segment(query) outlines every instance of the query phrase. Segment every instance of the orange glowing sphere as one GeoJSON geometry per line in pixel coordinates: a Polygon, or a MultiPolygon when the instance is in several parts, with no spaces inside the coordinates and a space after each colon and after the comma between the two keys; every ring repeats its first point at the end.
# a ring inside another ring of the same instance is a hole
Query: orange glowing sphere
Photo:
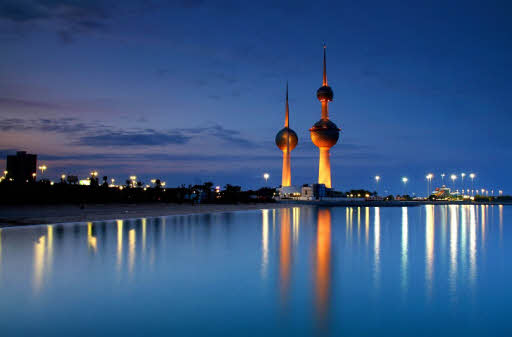
{"type": "Polygon", "coordinates": [[[294,149],[297,145],[298,143],[298,139],[297,134],[291,129],[286,127],[282,129],[277,133],[275,140],[277,147],[283,151],[289,148],[290,151],[294,149]],[[289,141],[289,145],[288,147],[288,143],[289,141]]]}
{"type": "Polygon", "coordinates": [[[320,147],[325,147],[329,148],[335,145],[339,138],[340,129],[331,121],[327,119],[321,119],[313,125],[313,126],[310,130],[311,139],[315,146],[320,147]]]}
{"type": "Polygon", "coordinates": [[[317,97],[319,101],[325,101],[329,102],[333,100],[333,91],[331,87],[327,86],[321,86],[317,91],[317,97]]]}

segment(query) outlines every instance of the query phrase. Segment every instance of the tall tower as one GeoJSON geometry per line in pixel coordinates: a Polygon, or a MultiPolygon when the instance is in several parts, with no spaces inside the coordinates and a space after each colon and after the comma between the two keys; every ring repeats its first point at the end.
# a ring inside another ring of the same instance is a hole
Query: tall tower
{"type": "Polygon", "coordinates": [[[324,44],[323,75],[323,85],[317,91],[317,97],[322,106],[321,119],[313,125],[310,131],[311,138],[314,145],[318,147],[320,152],[319,157],[319,171],[318,184],[325,184],[326,188],[331,188],[331,179],[330,156],[329,149],[336,144],[339,138],[340,129],[336,125],[336,124],[329,120],[328,103],[333,100],[333,91],[328,85],[326,71],[326,47],[324,44]]]}
{"type": "Polygon", "coordinates": [[[275,141],[277,146],[283,153],[282,178],[282,187],[291,186],[291,160],[290,156],[291,152],[296,146],[298,142],[298,138],[296,133],[291,129],[289,127],[289,115],[288,92],[288,83],[286,89],[286,96],[285,119],[284,128],[279,131],[276,136],[275,141]]]}

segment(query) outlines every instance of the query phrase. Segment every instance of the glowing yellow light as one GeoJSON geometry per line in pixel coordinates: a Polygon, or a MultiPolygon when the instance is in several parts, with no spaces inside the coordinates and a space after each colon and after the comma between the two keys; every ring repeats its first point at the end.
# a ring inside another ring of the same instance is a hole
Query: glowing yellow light
{"type": "Polygon", "coordinates": [[[165,181],[161,183],[161,186],[166,186],[166,182],[165,181]]]}
{"type": "Polygon", "coordinates": [[[477,176],[473,173],[472,173],[469,175],[471,179],[473,179],[477,176]]]}
{"type": "Polygon", "coordinates": [[[376,177],[375,175],[375,180],[378,182],[381,178],[381,177],[377,175],[376,177]]]}
{"type": "Polygon", "coordinates": [[[130,176],[130,180],[134,181],[138,178],[136,176],[130,176]]]}
{"type": "Polygon", "coordinates": [[[154,184],[156,183],[156,179],[151,179],[151,183],[154,184]]]}
{"type": "Polygon", "coordinates": [[[408,181],[408,178],[407,177],[403,177],[402,180],[402,181],[405,185],[408,181]]]}
{"type": "Polygon", "coordinates": [[[7,175],[8,173],[8,171],[6,169],[4,172],[4,175],[7,175]]]}
{"type": "Polygon", "coordinates": [[[123,190],[123,186],[119,186],[119,190],[123,190]]]}
{"type": "Polygon", "coordinates": [[[62,174],[61,177],[62,180],[66,179],[66,175],[64,174],[62,174]]]}

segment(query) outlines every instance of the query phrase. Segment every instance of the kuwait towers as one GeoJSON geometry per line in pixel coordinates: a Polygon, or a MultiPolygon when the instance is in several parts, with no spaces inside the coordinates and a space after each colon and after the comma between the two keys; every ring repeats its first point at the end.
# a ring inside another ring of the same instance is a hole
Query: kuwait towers
{"type": "Polygon", "coordinates": [[[319,157],[319,171],[318,184],[324,184],[327,188],[331,188],[331,178],[330,155],[329,151],[331,147],[335,145],[339,138],[340,129],[336,125],[336,124],[329,120],[328,103],[333,100],[333,91],[328,85],[326,71],[326,47],[324,44],[323,76],[323,85],[317,91],[317,97],[321,104],[322,105],[321,118],[318,122],[316,122],[310,130],[310,134],[313,144],[318,147],[320,152],[319,157]]]}
{"type": "Polygon", "coordinates": [[[297,146],[298,140],[297,134],[293,130],[289,128],[289,115],[288,92],[288,85],[287,83],[286,90],[285,120],[284,128],[279,131],[276,136],[275,141],[277,146],[283,153],[282,180],[281,187],[286,187],[291,186],[291,160],[290,156],[293,149],[297,146]]]}

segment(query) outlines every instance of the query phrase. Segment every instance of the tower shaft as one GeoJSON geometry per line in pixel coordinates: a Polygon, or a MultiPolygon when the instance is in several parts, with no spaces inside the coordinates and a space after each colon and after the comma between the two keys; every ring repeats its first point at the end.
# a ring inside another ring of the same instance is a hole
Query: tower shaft
{"type": "Polygon", "coordinates": [[[284,151],[283,149],[283,154],[282,175],[282,184],[281,182],[282,187],[286,187],[291,186],[291,152],[286,149],[284,151]]]}
{"type": "Polygon", "coordinates": [[[326,101],[322,101],[321,104],[322,105],[321,116],[322,119],[329,119],[328,108],[328,102],[326,101]]]}
{"type": "Polygon", "coordinates": [[[324,184],[327,188],[331,188],[331,176],[330,157],[329,148],[327,147],[320,147],[319,150],[320,151],[319,156],[319,170],[318,183],[320,184],[324,184]]]}

